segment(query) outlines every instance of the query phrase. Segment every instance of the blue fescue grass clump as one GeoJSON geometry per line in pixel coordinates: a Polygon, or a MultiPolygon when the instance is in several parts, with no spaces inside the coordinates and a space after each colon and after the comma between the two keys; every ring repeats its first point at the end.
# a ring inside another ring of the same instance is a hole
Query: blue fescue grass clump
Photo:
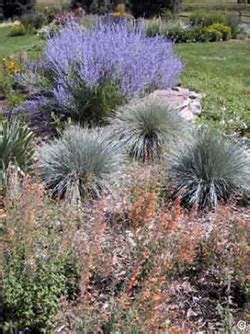
{"type": "Polygon", "coordinates": [[[176,191],[175,196],[180,197],[184,205],[190,207],[195,206],[200,208],[207,207],[215,207],[221,201],[225,201],[236,194],[250,194],[250,154],[241,145],[230,138],[207,129],[197,132],[194,141],[181,150],[176,151],[171,160],[169,171],[169,175],[172,185],[176,191]]]}
{"type": "Polygon", "coordinates": [[[112,175],[121,169],[123,161],[123,154],[116,141],[110,142],[108,132],[101,129],[96,129],[82,128],[74,126],[68,129],[63,133],[62,137],[46,144],[41,148],[40,155],[41,168],[42,172],[42,177],[47,187],[52,190],[52,194],[56,197],[63,198],[68,192],[77,191],[76,195],[80,198],[98,198],[103,189],[110,189],[112,175]]]}
{"type": "Polygon", "coordinates": [[[158,160],[162,158],[165,153],[169,152],[173,149],[177,149],[177,147],[185,138],[188,133],[188,129],[190,126],[176,111],[172,110],[167,106],[155,100],[148,100],[144,101],[140,101],[121,107],[111,121],[112,133],[113,138],[118,139],[132,158],[144,162],[158,160]]]}
{"type": "Polygon", "coordinates": [[[50,84],[47,88],[47,95],[56,102],[57,108],[61,113],[71,116],[82,123],[91,123],[90,115],[94,115],[94,123],[111,113],[117,105],[133,97],[143,95],[156,89],[162,89],[173,86],[178,82],[183,65],[174,53],[173,44],[163,37],[157,36],[150,38],[146,37],[145,25],[141,23],[134,27],[123,21],[116,23],[99,21],[96,26],[89,29],[84,29],[78,25],[70,25],[48,40],[42,67],[43,73],[47,74],[50,79],[50,84]]]}

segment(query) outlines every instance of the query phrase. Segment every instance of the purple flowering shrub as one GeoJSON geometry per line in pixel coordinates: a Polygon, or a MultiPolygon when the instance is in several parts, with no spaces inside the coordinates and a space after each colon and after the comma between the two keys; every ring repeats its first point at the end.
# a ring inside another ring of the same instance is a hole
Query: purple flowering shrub
{"type": "Polygon", "coordinates": [[[43,66],[43,70],[52,80],[49,86],[49,95],[54,101],[53,105],[57,104],[61,114],[69,116],[82,123],[89,122],[97,123],[110,114],[117,106],[134,97],[142,96],[156,89],[163,89],[175,85],[178,81],[183,65],[173,52],[173,44],[162,37],[158,36],[150,38],[146,38],[144,23],[132,28],[125,22],[106,24],[100,21],[96,27],[87,30],[78,25],[70,25],[53,37],[48,40],[43,66]]]}

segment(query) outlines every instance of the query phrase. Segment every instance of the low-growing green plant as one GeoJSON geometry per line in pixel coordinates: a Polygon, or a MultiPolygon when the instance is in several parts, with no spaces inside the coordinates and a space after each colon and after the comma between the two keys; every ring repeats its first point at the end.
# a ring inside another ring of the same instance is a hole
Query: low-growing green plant
{"type": "Polygon", "coordinates": [[[116,114],[111,122],[113,136],[122,143],[129,153],[131,157],[144,161],[158,159],[162,157],[164,149],[170,150],[182,140],[187,130],[187,124],[177,112],[172,110],[167,106],[162,104],[159,102],[152,100],[153,101],[139,102],[122,107],[116,114]]]}
{"type": "Polygon", "coordinates": [[[176,27],[176,28],[169,29],[166,36],[168,39],[172,40],[176,43],[191,43],[202,42],[206,42],[209,40],[208,36],[209,35],[205,33],[203,28],[198,27],[186,29],[180,27],[176,27]]]}
{"type": "Polygon", "coordinates": [[[250,162],[250,154],[242,148],[241,145],[231,139],[220,134],[207,129],[198,131],[193,142],[184,149],[176,151],[171,160],[169,172],[170,179],[175,190],[175,196],[181,197],[183,204],[187,206],[196,206],[201,208],[206,206],[213,207],[217,205],[219,201],[226,201],[232,196],[238,193],[248,194],[250,190],[250,172],[249,168],[250,162]]]}
{"type": "Polygon", "coordinates": [[[146,21],[147,37],[152,37],[157,35],[161,35],[171,39],[171,37],[175,37],[175,35],[178,42],[178,35],[189,29],[184,28],[182,22],[179,20],[174,20],[174,19],[166,21],[160,18],[155,18],[146,21]]]}
{"type": "Polygon", "coordinates": [[[14,93],[10,95],[9,94],[7,101],[8,99],[8,105],[10,109],[11,107],[11,109],[20,105],[23,103],[24,103],[26,96],[23,94],[14,93]]]}
{"type": "Polygon", "coordinates": [[[14,24],[11,28],[9,34],[9,35],[13,37],[16,36],[24,36],[26,34],[26,30],[24,25],[21,23],[17,24],[14,24]]]}
{"type": "Polygon", "coordinates": [[[190,17],[190,24],[193,26],[204,26],[202,27],[208,26],[213,24],[218,23],[222,24],[225,23],[226,17],[226,15],[219,12],[213,12],[208,14],[207,12],[203,11],[197,11],[193,13],[192,13],[190,17]]]}
{"type": "Polygon", "coordinates": [[[208,41],[208,34],[205,33],[203,28],[198,26],[192,27],[184,27],[180,22],[176,20],[164,21],[159,18],[157,19],[148,20],[146,25],[147,31],[147,36],[150,37],[159,35],[164,36],[168,39],[172,40],[176,43],[185,43],[200,42],[204,42],[208,41]]]}
{"type": "Polygon", "coordinates": [[[108,137],[102,129],[90,129],[86,128],[82,129],[78,127],[71,127],[63,133],[62,137],[44,145],[41,150],[40,155],[42,173],[42,177],[47,187],[52,189],[53,195],[61,198],[67,193],[73,192],[78,196],[83,198],[87,196],[94,197],[99,197],[102,190],[110,187],[111,179],[111,175],[115,172],[119,170],[123,159],[123,154],[119,151],[119,146],[116,141],[109,142],[108,137]]]}
{"type": "Polygon", "coordinates": [[[27,126],[17,119],[13,119],[10,121],[4,120],[0,121],[0,163],[1,177],[1,181],[6,181],[6,171],[10,163],[11,162],[17,165],[22,171],[26,171],[31,164],[34,152],[34,149],[32,143],[33,135],[27,126]]]}
{"type": "Polygon", "coordinates": [[[74,231],[74,212],[69,213],[69,209],[64,212],[61,207],[47,198],[42,185],[35,180],[25,176],[20,185],[20,190],[18,200],[14,200],[11,194],[14,189],[7,188],[6,197],[6,226],[4,233],[3,276],[3,318],[4,332],[11,332],[11,328],[15,328],[19,332],[28,331],[34,333],[50,333],[52,318],[59,308],[61,296],[73,301],[77,294],[77,266],[71,254],[71,242],[74,231]]]}
{"type": "MultiPolygon", "coordinates": [[[[190,17],[190,25],[193,27],[207,27],[214,26],[212,27],[221,26],[228,26],[227,31],[230,27],[230,34],[229,32],[221,31],[221,29],[216,29],[223,33],[223,40],[227,40],[231,38],[235,38],[239,32],[239,26],[240,20],[238,15],[234,14],[227,14],[219,12],[212,12],[208,14],[204,11],[198,11],[193,13],[190,17]],[[225,33],[228,37],[229,38],[225,38],[225,33]]],[[[219,33],[216,34],[219,35],[219,33]]]]}
{"type": "Polygon", "coordinates": [[[5,311],[7,320],[5,326],[17,325],[19,329],[31,328],[33,330],[40,330],[47,325],[48,321],[53,313],[55,313],[58,308],[59,302],[59,298],[66,289],[66,278],[64,272],[64,265],[63,261],[50,261],[36,260],[35,264],[37,267],[34,273],[29,272],[25,257],[21,253],[19,258],[16,254],[16,258],[13,258],[9,271],[4,281],[4,295],[5,311]]]}
{"type": "Polygon", "coordinates": [[[3,75],[1,72],[0,75],[0,95],[2,99],[6,97],[6,96],[10,96],[11,93],[13,89],[12,87],[13,85],[13,78],[12,78],[9,76],[3,75]]]}

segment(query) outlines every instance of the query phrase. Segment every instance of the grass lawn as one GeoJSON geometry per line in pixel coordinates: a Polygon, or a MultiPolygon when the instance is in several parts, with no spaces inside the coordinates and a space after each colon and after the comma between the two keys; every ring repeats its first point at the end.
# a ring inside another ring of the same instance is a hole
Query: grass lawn
{"type": "Polygon", "coordinates": [[[12,37],[8,36],[10,28],[11,27],[1,27],[0,30],[0,58],[7,56],[11,54],[16,54],[23,51],[27,51],[29,52],[36,53],[36,50],[39,49],[40,44],[41,46],[41,41],[37,36],[33,34],[29,34],[24,36],[20,36],[12,37]]]}
{"type": "Polygon", "coordinates": [[[202,119],[215,126],[221,126],[227,130],[231,130],[235,128],[243,129],[247,126],[249,132],[250,114],[250,62],[249,58],[250,52],[250,45],[249,41],[228,41],[230,42],[191,44],[176,44],[176,50],[186,64],[186,68],[182,76],[182,86],[190,88],[198,92],[204,92],[206,95],[203,104],[204,111],[202,119]]]}

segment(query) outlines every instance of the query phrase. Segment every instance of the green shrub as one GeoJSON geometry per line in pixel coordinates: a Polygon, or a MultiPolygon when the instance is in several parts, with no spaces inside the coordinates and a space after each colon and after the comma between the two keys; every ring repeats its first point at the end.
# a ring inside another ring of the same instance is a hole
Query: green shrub
{"type": "MultiPolygon", "coordinates": [[[[214,23],[210,25],[206,25],[207,23],[201,20],[196,22],[204,22],[199,24],[194,24],[189,27],[183,27],[179,21],[173,20],[168,21],[164,21],[159,18],[157,19],[148,20],[146,25],[147,31],[147,36],[152,37],[158,35],[164,36],[169,39],[174,41],[177,43],[200,42],[213,41],[211,42],[222,40],[226,41],[232,38],[232,30],[230,26],[223,23],[214,23]]],[[[235,32],[234,35],[235,38],[235,32]]]]}
{"type": "Polygon", "coordinates": [[[23,15],[20,19],[21,25],[22,23],[26,31],[31,33],[39,29],[48,22],[43,14],[25,14],[27,15],[23,15]]]}
{"type": "Polygon", "coordinates": [[[157,35],[161,35],[166,37],[169,38],[180,35],[181,34],[185,32],[185,30],[182,26],[180,21],[174,20],[165,21],[160,18],[153,18],[155,19],[147,20],[146,23],[146,28],[147,36],[149,37],[153,37],[157,35]]]}
{"type": "Polygon", "coordinates": [[[212,24],[212,25],[204,27],[204,32],[208,37],[209,40],[213,42],[214,41],[218,41],[222,39],[225,41],[229,40],[232,37],[231,32],[231,28],[228,26],[223,24],[217,23],[212,24]]]}
{"type": "Polygon", "coordinates": [[[176,111],[170,110],[168,106],[162,104],[156,101],[148,101],[146,102],[140,102],[134,105],[128,105],[121,108],[116,114],[111,122],[113,139],[119,140],[133,158],[144,161],[158,159],[162,157],[164,147],[168,151],[178,144],[185,135],[186,131],[186,123],[176,111]]]}
{"type": "Polygon", "coordinates": [[[13,86],[14,80],[13,76],[7,75],[2,71],[3,70],[1,66],[0,69],[2,72],[1,74],[0,72],[0,98],[4,98],[11,95],[11,94],[13,90],[13,86]]]}
{"type": "MultiPolygon", "coordinates": [[[[238,28],[240,21],[239,16],[234,14],[227,14],[216,12],[208,14],[205,12],[201,12],[200,11],[193,13],[190,17],[190,25],[193,27],[207,27],[219,25],[227,26],[229,27],[231,31],[229,32],[230,31],[223,33],[224,32],[219,30],[223,35],[223,40],[227,40],[232,37],[235,38],[239,32],[239,28],[238,28]]],[[[215,34],[219,35],[216,31],[215,34]]]]}
{"type": "Polygon", "coordinates": [[[3,258],[3,323],[6,334],[11,332],[10,328],[14,328],[18,332],[43,333],[51,333],[51,326],[52,318],[60,306],[60,298],[63,296],[69,300],[74,300],[78,293],[78,269],[74,258],[71,253],[70,241],[74,232],[73,219],[74,213],[68,209],[63,211],[61,207],[46,198],[44,190],[40,182],[25,176],[23,182],[20,182],[20,188],[18,200],[14,200],[11,196],[13,189],[8,189],[6,193],[7,200],[5,208],[6,212],[6,228],[4,232],[5,250],[3,258]]]}
{"type": "Polygon", "coordinates": [[[175,41],[175,43],[179,43],[200,42],[204,42],[208,41],[208,35],[204,31],[202,27],[196,27],[186,28],[182,27],[181,23],[177,21],[173,20],[168,21],[164,21],[160,19],[156,19],[148,20],[146,25],[147,31],[147,36],[152,37],[158,35],[164,36],[169,39],[175,41]]]}
{"type": "Polygon", "coordinates": [[[190,17],[190,22],[191,26],[203,26],[201,27],[209,26],[213,24],[218,23],[224,24],[226,20],[226,16],[227,15],[216,12],[207,14],[208,13],[204,12],[196,11],[198,12],[194,12],[190,17]]]}
{"type": "Polygon", "coordinates": [[[9,35],[13,37],[16,36],[24,36],[26,34],[26,30],[23,24],[21,23],[19,24],[14,24],[11,28],[9,34],[9,35]]]}
{"type": "Polygon", "coordinates": [[[26,125],[22,124],[19,120],[15,119],[9,122],[3,119],[0,123],[0,159],[1,181],[6,181],[5,176],[6,170],[11,162],[17,165],[22,171],[26,171],[32,162],[34,151],[33,147],[32,142],[33,135],[26,125]]]}
{"type": "Polygon", "coordinates": [[[60,15],[65,13],[65,11],[69,10],[69,8],[68,4],[66,4],[60,3],[62,4],[57,3],[53,4],[52,3],[47,6],[45,6],[41,12],[41,15],[43,15],[48,25],[49,24],[53,22],[51,21],[54,21],[56,17],[60,15]]]}
{"type": "Polygon", "coordinates": [[[64,263],[59,261],[45,261],[41,260],[36,262],[37,267],[34,273],[29,272],[25,257],[21,253],[19,257],[13,258],[8,272],[4,280],[4,297],[6,325],[16,324],[21,331],[28,327],[28,328],[41,332],[42,328],[46,328],[48,320],[56,311],[58,309],[60,297],[66,289],[66,279],[64,271],[64,263]]]}
{"type": "Polygon", "coordinates": [[[8,107],[11,108],[11,109],[20,105],[25,102],[26,96],[23,94],[14,93],[10,95],[9,94],[7,101],[8,99],[8,107]]]}
{"type": "Polygon", "coordinates": [[[250,169],[249,171],[250,157],[249,152],[246,152],[239,144],[224,136],[217,133],[214,133],[209,130],[198,131],[197,136],[193,142],[182,150],[177,151],[172,158],[169,171],[170,179],[176,191],[175,195],[180,196],[184,205],[189,206],[195,205],[199,207],[212,206],[216,206],[220,200],[226,200],[231,196],[237,193],[249,193],[250,189],[250,169]]]}
{"type": "Polygon", "coordinates": [[[87,196],[94,197],[99,197],[102,190],[110,187],[111,179],[111,175],[118,170],[123,160],[123,156],[116,141],[109,142],[105,133],[100,129],[82,129],[78,127],[72,127],[64,132],[62,138],[56,140],[44,145],[41,150],[40,155],[42,174],[43,179],[47,187],[51,188],[54,196],[62,197],[67,194],[72,192],[78,196],[83,198],[87,196]]]}
{"type": "Polygon", "coordinates": [[[180,27],[176,27],[168,30],[166,37],[171,40],[175,41],[177,43],[187,43],[202,42],[206,42],[209,40],[208,35],[204,32],[202,28],[199,27],[195,28],[188,29],[184,29],[180,27]]]}
{"type": "Polygon", "coordinates": [[[240,17],[234,14],[230,14],[232,15],[227,15],[226,19],[225,24],[228,25],[231,29],[232,38],[236,38],[236,37],[240,32],[239,26],[240,22],[240,17]]]}

